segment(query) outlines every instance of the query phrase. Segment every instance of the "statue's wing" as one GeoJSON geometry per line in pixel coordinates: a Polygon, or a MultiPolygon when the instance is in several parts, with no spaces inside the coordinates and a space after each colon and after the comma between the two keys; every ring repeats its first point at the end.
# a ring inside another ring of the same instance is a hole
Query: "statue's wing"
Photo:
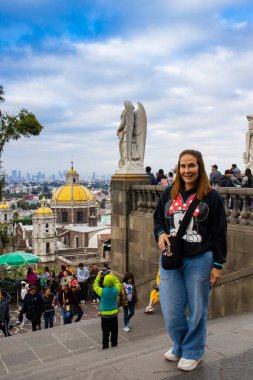
{"type": "Polygon", "coordinates": [[[130,161],[131,161],[131,150],[133,134],[134,126],[134,108],[133,104],[129,101],[125,100],[124,103],[125,107],[126,127],[126,150],[127,160],[130,161]]]}
{"type": "Polygon", "coordinates": [[[135,118],[133,135],[134,136],[136,141],[137,149],[140,155],[142,161],[144,161],[145,146],[146,142],[147,126],[147,119],[146,112],[142,103],[138,102],[137,101],[138,107],[138,108],[134,113],[135,118]]]}

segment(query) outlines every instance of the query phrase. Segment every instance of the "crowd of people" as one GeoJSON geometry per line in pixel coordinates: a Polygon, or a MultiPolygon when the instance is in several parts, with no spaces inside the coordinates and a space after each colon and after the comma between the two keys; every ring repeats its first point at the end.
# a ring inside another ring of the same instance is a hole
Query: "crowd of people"
{"type": "Polygon", "coordinates": [[[211,172],[209,176],[209,180],[211,185],[214,187],[253,187],[253,182],[252,175],[250,167],[246,169],[244,175],[242,175],[241,171],[237,166],[236,164],[232,164],[230,169],[226,169],[223,175],[218,169],[218,168],[217,164],[215,164],[211,166],[211,172]]]}
{"type": "MultiPolygon", "coordinates": [[[[21,297],[22,307],[19,314],[19,321],[23,326],[27,319],[31,321],[32,325],[32,330],[36,331],[37,327],[41,330],[41,318],[44,317],[45,329],[53,327],[55,311],[55,306],[59,305],[64,324],[71,323],[74,316],[77,323],[82,318],[83,312],[81,305],[87,300],[88,292],[88,282],[94,280],[98,272],[98,267],[94,263],[89,271],[83,263],[79,263],[76,274],[73,273],[73,268],[62,265],[58,275],[55,274],[55,271],[47,266],[44,267],[41,275],[37,275],[35,271],[30,267],[27,271],[27,276],[26,281],[21,281],[21,297]]],[[[99,301],[98,295],[91,291],[93,302],[99,301]]]]}
{"type": "MultiPolygon", "coordinates": [[[[23,327],[28,320],[32,323],[32,331],[40,330],[42,317],[44,320],[44,329],[51,328],[54,326],[55,307],[60,307],[62,319],[64,324],[70,324],[74,321],[79,322],[83,315],[82,305],[86,302],[89,295],[93,303],[100,303],[98,316],[101,317],[101,323],[103,335],[103,349],[109,348],[109,337],[111,333],[111,345],[116,347],[118,339],[118,313],[120,305],[123,309],[124,323],[124,332],[131,332],[131,327],[129,322],[135,313],[135,306],[138,300],[134,277],[132,273],[126,273],[121,283],[112,272],[109,266],[106,262],[100,272],[96,263],[89,269],[84,267],[83,263],[80,263],[75,274],[72,268],[62,265],[57,276],[54,271],[46,266],[42,269],[42,274],[38,275],[31,267],[28,267],[26,281],[21,281],[20,298],[21,306],[17,322],[23,327]]],[[[0,327],[5,337],[10,336],[9,329],[10,318],[9,309],[10,298],[4,290],[0,290],[0,327]]]]}
{"type": "MultiPolygon", "coordinates": [[[[218,169],[218,165],[214,163],[211,167],[211,171],[209,175],[209,183],[214,187],[246,187],[248,188],[253,187],[253,177],[250,168],[245,169],[245,174],[244,172],[243,176],[241,171],[236,164],[232,164],[230,169],[226,169],[223,175],[218,169]]],[[[167,186],[171,185],[175,177],[175,173],[176,169],[169,171],[167,175],[163,169],[158,169],[155,176],[150,166],[146,166],[146,172],[150,178],[150,184],[155,185],[160,185],[167,186]]]]}

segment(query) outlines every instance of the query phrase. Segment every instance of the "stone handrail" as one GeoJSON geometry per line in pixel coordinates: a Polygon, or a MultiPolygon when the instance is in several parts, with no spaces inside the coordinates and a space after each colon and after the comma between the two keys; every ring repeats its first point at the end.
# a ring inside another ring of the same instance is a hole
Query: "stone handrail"
{"type": "MultiPolygon", "coordinates": [[[[244,225],[253,226],[253,188],[239,188],[223,187],[217,189],[221,195],[224,201],[224,205],[227,218],[227,222],[233,225],[239,224],[240,225],[244,225]]],[[[131,195],[132,211],[139,212],[149,213],[153,213],[161,194],[165,188],[164,186],[144,185],[131,185],[131,195]]]]}

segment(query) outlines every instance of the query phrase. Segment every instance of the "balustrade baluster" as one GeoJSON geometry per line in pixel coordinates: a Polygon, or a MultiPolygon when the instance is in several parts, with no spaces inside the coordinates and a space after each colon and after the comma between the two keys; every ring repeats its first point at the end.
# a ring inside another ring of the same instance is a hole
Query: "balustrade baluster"
{"type": "Polygon", "coordinates": [[[227,222],[228,223],[230,222],[230,218],[231,212],[229,205],[230,207],[230,195],[222,195],[224,201],[224,205],[225,211],[227,222]]]}
{"type": "Polygon", "coordinates": [[[136,209],[136,194],[134,190],[132,190],[131,193],[132,208],[133,211],[137,210],[136,209]]]}
{"type": "Polygon", "coordinates": [[[161,193],[160,193],[157,191],[155,191],[155,194],[153,208],[155,209],[157,205],[160,198],[161,193]]]}
{"type": "Polygon", "coordinates": [[[249,200],[248,196],[244,195],[243,194],[240,198],[242,199],[243,204],[242,211],[240,213],[239,224],[243,225],[247,225],[249,224],[248,219],[250,215],[250,213],[248,205],[248,200],[249,200]]]}
{"type": "Polygon", "coordinates": [[[148,194],[148,203],[147,201],[148,212],[151,213],[153,212],[153,191],[149,190],[147,196],[148,194]]]}
{"type": "Polygon", "coordinates": [[[249,196],[250,203],[249,212],[250,210],[250,215],[248,219],[248,221],[250,226],[253,226],[253,206],[252,208],[253,200],[253,196],[249,196]]]}
{"type": "Polygon", "coordinates": [[[141,199],[142,197],[142,206],[141,204],[142,208],[143,213],[144,212],[146,211],[148,207],[147,206],[147,194],[146,190],[142,190],[141,192],[142,194],[141,199]]]}
{"type": "Polygon", "coordinates": [[[141,211],[141,191],[137,190],[137,199],[138,197],[137,204],[137,211],[141,211]]]}
{"type": "Polygon", "coordinates": [[[236,195],[231,195],[231,197],[233,200],[233,208],[231,214],[231,219],[230,223],[233,224],[238,224],[239,222],[238,218],[240,214],[240,211],[238,205],[239,197],[236,195]]]}

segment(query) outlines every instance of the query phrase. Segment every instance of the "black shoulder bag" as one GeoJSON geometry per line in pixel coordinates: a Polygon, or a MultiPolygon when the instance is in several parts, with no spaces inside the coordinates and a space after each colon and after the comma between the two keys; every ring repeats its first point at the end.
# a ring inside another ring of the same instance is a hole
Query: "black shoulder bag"
{"type": "Polygon", "coordinates": [[[172,236],[169,238],[170,246],[166,246],[165,250],[162,253],[162,267],[167,270],[178,269],[182,266],[183,260],[182,247],[183,249],[183,240],[182,238],[188,226],[194,212],[199,202],[195,195],[195,197],[186,212],[182,220],[178,230],[176,236],[172,236]]]}

